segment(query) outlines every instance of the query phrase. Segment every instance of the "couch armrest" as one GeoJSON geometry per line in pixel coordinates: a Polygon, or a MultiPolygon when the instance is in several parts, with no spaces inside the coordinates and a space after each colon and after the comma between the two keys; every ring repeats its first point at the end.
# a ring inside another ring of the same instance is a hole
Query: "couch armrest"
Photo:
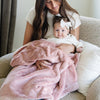
{"type": "Polygon", "coordinates": [[[87,99],[85,100],[100,100],[100,77],[98,77],[92,84],[88,90],[88,93],[86,97],[87,99]]]}
{"type": "Polygon", "coordinates": [[[88,41],[89,42],[97,45],[100,46],[100,19],[93,18],[89,17],[81,16],[80,19],[81,17],[81,21],[82,23],[80,27],[80,39],[85,40],[83,41],[88,41]]]}
{"type": "Polygon", "coordinates": [[[1,57],[0,58],[0,78],[2,78],[6,77],[9,72],[11,69],[10,62],[12,57],[14,53],[10,53],[5,55],[1,57]]]}

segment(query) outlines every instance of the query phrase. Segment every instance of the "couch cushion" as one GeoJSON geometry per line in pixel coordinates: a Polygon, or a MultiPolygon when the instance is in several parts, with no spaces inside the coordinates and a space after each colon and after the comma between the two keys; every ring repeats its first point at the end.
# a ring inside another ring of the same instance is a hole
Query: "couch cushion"
{"type": "Polygon", "coordinates": [[[93,18],[81,16],[80,19],[81,17],[81,21],[82,23],[80,27],[80,39],[82,39],[82,40],[90,42],[99,46],[100,46],[100,19],[93,18]]]}
{"type": "Polygon", "coordinates": [[[77,68],[78,75],[79,89],[78,91],[85,95],[86,97],[88,89],[92,83],[100,74],[100,48],[90,43],[83,41],[82,41],[84,48],[83,52],[81,54],[79,62],[77,68]]]}
{"type": "Polygon", "coordinates": [[[3,83],[5,79],[6,78],[1,78],[0,81],[0,88],[3,83]]]}
{"type": "Polygon", "coordinates": [[[77,92],[72,92],[74,93],[69,93],[68,95],[61,99],[62,100],[85,100],[85,96],[84,96],[81,94],[77,92]]]}
{"type": "Polygon", "coordinates": [[[96,78],[98,79],[94,81],[90,87],[88,91],[87,98],[86,96],[87,99],[85,100],[100,100],[100,77],[98,78],[96,78]]]}
{"type": "Polygon", "coordinates": [[[13,55],[13,53],[10,53],[5,55],[1,57],[0,58],[0,78],[2,78],[6,77],[9,71],[11,70],[10,61],[13,55]]]}

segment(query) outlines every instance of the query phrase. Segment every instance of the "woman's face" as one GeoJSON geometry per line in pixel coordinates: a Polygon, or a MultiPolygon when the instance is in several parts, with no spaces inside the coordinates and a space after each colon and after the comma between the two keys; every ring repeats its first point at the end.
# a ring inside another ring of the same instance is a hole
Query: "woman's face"
{"type": "Polygon", "coordinates": [[[46,0],[46,6],[52,14],[58,14],[59,13],[60,5],[61,7],[61,2],[58,1],[60,0],[46,0]]]}

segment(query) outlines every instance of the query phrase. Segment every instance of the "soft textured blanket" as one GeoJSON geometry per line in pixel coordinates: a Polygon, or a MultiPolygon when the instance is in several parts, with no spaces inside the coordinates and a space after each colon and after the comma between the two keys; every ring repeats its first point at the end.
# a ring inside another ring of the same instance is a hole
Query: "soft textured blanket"
{"type": "Polygon", "coordinates": [[[57,45],[53,43],[49,42],[48,42],[45,40],[35,40],[37,41],[30,42],[28,45],[24,46],[18,50],[17,51],[14,55],[11,61],[11,66],[14,67],[8,75],[0,90],[0,96],[16,97],[19,97],[27,99],[43,99],[41,98],[48,100],[58,100],[69,93],[70,92],[74,91],[79,88],[78,87],[77,79],[76,66],[79,58],[79,54],[71,54],[67,55],[62,51],[56,47],[57,45]],[[44,66],[41,66],[41,69],[36,66],[36,61],[45,61],[49,62],[49,64],[44,63],[44,66]]]}

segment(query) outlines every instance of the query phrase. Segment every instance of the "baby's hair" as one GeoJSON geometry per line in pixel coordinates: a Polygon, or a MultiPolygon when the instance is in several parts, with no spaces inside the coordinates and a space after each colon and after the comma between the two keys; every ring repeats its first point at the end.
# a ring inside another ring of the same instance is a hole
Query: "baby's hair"
{"type": "Polygon", "coordinates": [[[68,20],[68,19],[64,17],[60,16],[54,16],[53,21],[53,28],[55,23],[61,23],[59,22],[63,19],[66,23],[68,20]]]}

